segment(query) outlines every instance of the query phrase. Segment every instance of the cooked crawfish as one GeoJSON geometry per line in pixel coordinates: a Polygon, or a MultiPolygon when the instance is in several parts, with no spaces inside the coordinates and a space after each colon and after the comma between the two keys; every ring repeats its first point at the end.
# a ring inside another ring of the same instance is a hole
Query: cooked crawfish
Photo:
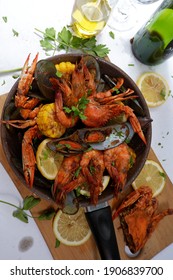
{"type": "Polygon", "coordinates": [[[83,185],[87,185],[89,187],[91,199],[91,203],[96,205],[98,201],[98,197],[102,188],[103,190],[102,181],[103,173],[105,168],[103,158],[103,153],[99,151],[92,150],[81,154],[74,155],[67,157],[65,157],[59,170],[54,183],[53,193],[55,197],[57,203],[62,206],[65,199],[67,193],[83,185]]]}
{"type": "Polygon", "coordinates": [[[132,99],[138,97],[135,95],[131,95],[135,92],[129,88],[124,92],[117,95],[112,95],[118,88],[122,86],[124,79],[119,78],[117,84],[117,85],[105,92],[97,92],[97,90],[93,75],[89,71],[86,66],[82,59],[77,69],[73,72],[71,86],[64,80],[60,81],[57,79],[52,78],[50,80],[55,90],[55,100],[56,114],[58,119],[63,126],[68,127],[73,127],[77,122],[80,116],[75,116],[72,112],[68,113],[64,110],[64,106],[70,107],[75,106],[77,107],[82,97],[86,100],[85,104],[85,108],[83,110],[83,116],[82,121],[86,126],[91,127],[99,127],[103,126],[110,120],[124,113],[129,120],[134,130],[139,136],[146,145],[146,140],[138,120],[132,109],[128,106],[125,106],[123,102],[128,99],[132,99]]]}
{"type": "Polygon", "coordinates": [[[20,113],[24,120],[7,120],[1,122],[8,124],[17,128],[23,128],[21,129],[29,128],[24,134],[22,142],[22,159],[24,175],[27,184],[31,187],[33,186],[34,177],[35,171],[35,165],[36,161],[32,146],[32,140],[40,135],[38,128],[36,124],[36,117],[41,107],[34,107],[41,101],[37,98],[31,98],[27,96],[29,90],[34,78],[33,77],[36,65],[38,58],[38,53],[33,61],[31,66],[28,68],[29,59],[30,57],[30,53],[27,58],[23,67],[16,94],[15,97],[15,106],[21,108],[20,113]]]}
{"type": "Polygon", "coordinates": [[[115,117],[119,116],[121,113],[125,113],[131,124],[133,128],[133,129],[139,136],[146,145],[146,140],[144,135],[140,124],[137,118],[132,109],[128,106],[126,106],[121,102],[119,101],[124,101],[130,98],[137,97],[135,96],[131,97],[132,92],[134,91],[128,90],[121,94],[114,96],[110,96],[111,90],[102,93],[98,93],[88,98],[89,101],[84,110],[84,115],[87,119],[82,120],[85,125],[91,127],[99,127],[104,126],[107,122],[115,117]]]}
{"type": "Polygon", "coordinates": [[[22,116],[24,116],[24,109],[28,109],[31,110],[41,101],[37,98],[29,98],[27,95],[34,78],[33,77],[36,66],[36,65],[38,58],[38,52],[32,63],[30,67],[28,68],[29,59],[30,57],[30,53],[28,56],[23,67],[20,80],[19,81],[17,92],[17,93],[15,96],[15,106],[18,107],[23,108],[23,110],[21,112],[22,116]]]}
{"type": "Polygon", "coordinates": [[[36,162],[35,155],[33,150],[32,143],[33,139],[37,137],[37,139],[40,135],[37,125],[35,125],[27,130],[24,134],[22,142],[22,159],[24,175],[26,183],[30,186],[30,189],[33,186],[35,170],[35,166],[36,162]]]}
{"type": "Polygon", "coordinates": [[[73,155],[68,157],[64,157],[64,159],[58,172],[54,182],[53,191],[53,196],[54,196],[57,203],[60,207],[64,207],[63,206],[66,196],[67,193],[70,192],[85,182],[85,179],[80,172],[79,176],[75,176],[75,173],[78,169],[80,165],[80,162],[82,155],[78,154],[80,155],[73,155]]]}
{"type": "Polygon", "coordinates": [[[158,207],[158,203],[157,199],[152,197],[152,190],[147,186],[141,186],[138,190],[134,191],[128,195],[117,210],[113,215],[113,219],[119,215],[121,226],[123,230],[125,241],[131,252],[135,253],[144,247],[145,244],[150,237],[153,232],[158,224],[165,216],[173,214],[173,209],[167,209],[157,214],[155,214],[158,207]]]}
{"type": "Polygon", "coordinates": [[[105,168],[103,157],[103,152],[95,150],[90,150],[90,151],[83,153],[82,159],[81,160],[80,165],[82,169],[82,172],[85,178],[88,183],[90,192],[91,200],[92,203],[96,205],[98,201],[98,197],[100,193],[100,190],[103,189],[102,181],[103,175],[105,168]]]}
{"type": "Polygon", "coordinates": [[[127,174],[129,170],[132,166],[132,164],[134,164],[136,156],[134,152],[126,143],[122,143],[122,144],[118,146],[111,149],[105,150],[103,154],[104,158],[104,163],[106,168],[114,183],[115,195],[117,196],[118,193],[123,190],[124,187],[126,182],[127,176],[127,174]]]}

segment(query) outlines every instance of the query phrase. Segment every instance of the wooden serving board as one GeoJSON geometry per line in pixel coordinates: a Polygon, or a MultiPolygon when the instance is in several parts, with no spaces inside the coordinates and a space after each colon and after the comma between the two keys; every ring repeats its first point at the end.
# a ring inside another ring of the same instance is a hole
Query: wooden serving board
{"type": "MultiPolygon", "coordinates": [[[[81,246],[75,247],[66,246],[62,244],[57,248],[55,248],[55,238],[52,229],[52,221],[40,221],[36,218],[35,220],[47,244],[54,259],[69,260],[96,260],[100,259],[99,253],[98,251],[93,237],[90,238],[85,244],[81,246]]],[[[173,215],[164,218],[160,223],[155,231],[147,242],[145,246],[141,252],[136,259],[150,259],[159,252],[171,243],[173,242],[173,215]]],[[[29,190],[21,183],[19,179],[14,173],[8,163],[4,154],[1,143],[0,144],[0,160],[2,164],[11,178],[23,198],[31,194],[30,190],[29,190]]],[[[159,210],[173,207],[173,185],[167,175],[166,186],[163,191],[161,195],[158,196],[159,204],[159,210]]],[[[127,260],[129,259],[125,253],[124,250],[125,245],[121,228],[120,229],[119,219],[117,218],[114,222],[115,231],[117,237],[120,254],[122,260],[127,260]]],[[[56,205],[52,202],[42,199],[40,204],[36,206],[32,212],[33,216],[35,216],[41,211],[51,206],[56,209],[56,205]]],[[[158,159],[151,148],[148,158],[154,160],[158,162],[158,159]]],[[[6,95],[2,95],[0,98],[0,114],[1,114],[6,95]]],[[[112,208],[114,201],[110,201],[112,208]]]]}

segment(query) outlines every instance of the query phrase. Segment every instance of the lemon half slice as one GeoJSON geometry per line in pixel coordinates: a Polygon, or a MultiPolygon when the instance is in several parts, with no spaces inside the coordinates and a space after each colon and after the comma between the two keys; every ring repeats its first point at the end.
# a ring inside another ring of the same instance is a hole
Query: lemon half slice
{"type": "MultiPolygon", "coordinates": [[[[102,183],[103,187],[100,191],[100,194],[103,192],[108,185],[110,180],[110,176],[106,175],[105,174],[102,178],[102,183]]],[[[86,185],[85,184],[83,188],[81,187],[79,191],[80,194],[85,196],[90,197],[90,192],[86,185]]]]}
{"type": "Polygon", "coordinates": [[[165,174],[161,166],[156,162],[152,160],[147,160],[139,175],[138,176],[132,184],[132,187],[136,190],[142,186],[147,186],[151,188],[153,193],[153,197],[155,197],[159,195],[161,193],[165,186],[166,180],[165,174]]]}
{"type": "Polygon", "coordinates": [[[63,213],[60,209],[57,213],[53,221],[53,231],[56,238],[62,243],[69,246],[78,246],[85,243],[90,237],[91,235],[91,231],[85,217],[84,210],[83,208],[79,208],[78,212],[74,215],[70,215],[63,213]]]}
{"type": "Polygon", "coordinates": [[[46,139],[42,141],[38,147],[36,154],[36,160],[37,166],[40,172],[43,176],[49,180],[54,180],[60,167],[64,157],[62,154],[55,152],[51,151],[47,146],[47,144],[50,140],[51,139],[47,138],[46,139]]]}
{"type": "Polygon", "coordinates": [[[136,82],[144,97],[148,106],[150,107],[154,107],[159,106],[164,103],[167,99],[169,95],[170,91],[169,86],[167,82],[160,74],[153,72],[145,72],[138,78],[137,82],[136,82]]]}

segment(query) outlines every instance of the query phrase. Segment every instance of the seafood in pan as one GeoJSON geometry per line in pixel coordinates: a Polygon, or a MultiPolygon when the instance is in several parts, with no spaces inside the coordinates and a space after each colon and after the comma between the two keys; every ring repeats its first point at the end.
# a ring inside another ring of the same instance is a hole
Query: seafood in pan
{"type": "MultiPolygon", "coordinates": [[[[35,157],[35,148],[33,142],[37,141],[40,142],[46,137],[62,140],[58,143],[63,145],[67,150],[61,167],[53,184],[53,189],[52,193],[55,200],[59,205],[63,205],[64,200],[68,192],[75,190],[79,187],[85,185],[89,186],[91,203],[97,204],[99,195],[102,188],[102,178],[104,174],[108,174],[111,178],[111,187],[113,187],[115,196],[122,191],[126,183],[128,173],[137,159],[136,150],[136,145],[133,145],[133,140],[129,143],[123,143],[115,148],[102,151],[98,151],[94,149],[88,149],[88,145],[92,142],[101,142],[103,134],[101,130],[112,122],[119,122],[119,117],[123,118],[123,122],[129,122],[138,138],[137,142],[144,147],[147,145],[146,137],[135,111],[129,104],[134,103],[142,110],[141,106],[138,102],[138,95],[131,89],[124,86],[124,77],[111,77],[114,84],[111,88],[106,81],[101,76],[98,62],[95,58],[88,56],[82,56],[75,62],[75,66],[73,72],[57,75],[54,63],[46,60],[38,61],[38,53],[29,68],[29,55],[26,61],[18,84],[14,98],[15,102],[14,105],[18,112],[18,119],[10,116],[0,122],[13,127],[18,131],[23,131],[21,143],[22,161],[24,175],[27,185],[32,188],[36,179],[35,173],[37,169],[35,157]],[[74,140],[69,143],[63,143],[63,138],[72,134],[78,129],[87,129],[92,131],[83,143],[74,140]]],[[[52,147],[57,142],[51,141],[52,147]]]]}

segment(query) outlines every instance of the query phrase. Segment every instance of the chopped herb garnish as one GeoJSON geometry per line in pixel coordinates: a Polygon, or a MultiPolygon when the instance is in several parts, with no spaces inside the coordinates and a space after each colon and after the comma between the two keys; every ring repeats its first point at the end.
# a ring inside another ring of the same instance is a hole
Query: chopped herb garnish
{"type": "Polygon", "coordinates": [[[8,17],[4,16],[2,18],[5,23],[7,23],[7,18],[8,17]]]}
{"type": "Polygon", "coordinates": [[[84,111],[89,101],[86,97],[84,97],[84,96],[80,98],[78,104],[75,106],[70,107],[72,108],[67,107],[63,107],[64,111],[67,113],[72,113],[73,111],[74,117],[79,116],[79,117],[81,120],[85,120],[86,118],[85,114],[84,116],[84,111]]]}
{"type": "Polygon", "coordinates": [[[19,35],[19,33],[13,29],[12,28],[13,36],[14,36],[18,37],[19,35]]]}
{"type": "Polygon", "coordinates": [[[63,74],[59,71],[57,71],[56,74],[57,77],[61,78],[63,74]]]}
{"type": "Polygon", "coordinates": [[[55,248],[58,248],[60,246],[60,242],[57,238],[55,244],[55,248]]]}
{"type": "Polygon", "coordinates": [[[95,167],[93,166],[89,166],[90,173],[93,175],[95,172],[95,167]]]}
{"type": "Polygon", "coordinates": [[[115,34],[111,31],[110,30],[109,34],[112,39],[115,39],[115,34]]]}
{"type": "Polygon", "coordinates": [[[165,100],[166,93],[164,89],[162,89],[160,93],[161,97],[165,100]]]}
{"type": "Polygon", "coordinates": [[[134,66],[134,64],[128,64],[128,66],[134,66]]]}
{"type": "Polygon", "coordinates": [[[19,75],[13,75],[12,78],[15,79],[19,78],[19,75]]]}
{"type": "Polygon", "coordinates": [[[160,176],[162,176],[163,178],[167,178],[166,177],[165,173],[161,172],[159,172],[160,176]]]}
{"type": "Polygon", "coordinates": [[[83,167],[80,167],[75,171],[74,176],[76,178],[78,178],[79,175],[82,168],[83,167]]]}

